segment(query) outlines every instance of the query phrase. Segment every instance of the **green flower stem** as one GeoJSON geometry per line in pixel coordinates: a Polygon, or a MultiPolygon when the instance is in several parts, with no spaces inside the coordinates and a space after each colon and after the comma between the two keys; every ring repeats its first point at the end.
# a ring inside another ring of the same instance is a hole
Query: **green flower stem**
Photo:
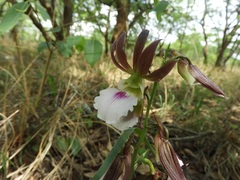
{"type": "Polygon", "coordinates": [[[147,137],[145,135],[145,141],[144,141],[147,147],[148,148],[149,148],[152,153],[155,154],[156,152],[152,145],[150,143],[147,137]]]}
{"type": "Polygon", "coordinates": [[[137,158],[137,154],[139,149],[141,145],[144,141],[145,136],[146,136],[148,124],[149,119],[149,115],[150,111],[154,96],[156,92],[158,85],[158,84],[156,81],[153,86],[153,89],[152,90],[150,99],[148,103],[146,112],[144,124],[144,128],[140,136],[138,143],[136,145],[136,149],[135,147],[134,152],[132,157],[131,166],[131,171],[130,180],[131,180],[134,173],[134,166],[137,158]]]}
{"type": "Polygon", "coordinates": [[[144,125],[144,129],[147,129],[149,119],[149,115],[150,111],[154,96],[155,96],[157,90],[158,84],[158,82],[155,82],[153,86],[152,93],[151,91],[151,96],[148,104],[146,113],[144,125]]]}
{"type": "Polygon", "coordinates": [[[155,169],[152,162],[148,159],[146,158],[141,158],[137,161],[140,162],[141,162],[148,165],[150,169],[150,172],[153,176],[155,173],[155,169]]]}

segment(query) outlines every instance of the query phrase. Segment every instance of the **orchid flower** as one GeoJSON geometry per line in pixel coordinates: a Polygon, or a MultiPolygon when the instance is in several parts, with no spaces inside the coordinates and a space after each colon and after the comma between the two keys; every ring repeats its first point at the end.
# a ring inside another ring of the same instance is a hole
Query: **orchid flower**
{"type": "Polygon", "coordinates": [[[94,108],[98,110],[98,118],[103,120],[107,123],[112,125],[120,130],[124,130],[135,125],[138,121],[138,117],[139,117],[142,111],[142,102],[144,91],[144,79],[146,79],[154,82],[159,81],[167,75],[175,65],[177,61],[175,60],[168,63],[156,70],[149,74],[149,69],[151,66],[155,52],[160,40],[156,40],[144,49],[144,46],[147,40],[149,32],[148,30],[143,30],[140,34],[135,44],[133,56],[132,66],[128,63],[126,54],[123,49],[126,37],[126,33],[123,33],[113,44],[111,48],[111,57],[114,64],[121,70],[131,75],[129,78],[121,80],[118,84],[118,89],[114,88],[110,88],[100,91],[100,96],[96,97],[94,101],[94,108]]]}
{"type": "Polygon", "coordinates": [[[142,108],[142,102],[144,91],[144,79],[155,82],[162,80],[173,68],[178,63],[178,73],[191,85],[196,81],[211,91],[216,95],[222,97],[226,97],[223,91],[213,82],[202,73],[197,67],[193,65],[188,58],[181,56],[177,56],[152,72],[149,71],[155,54],[155,52],[160,40],[157,40],[151,43],[145,48],[144,48],[149,32],[148,30],[144,30],[139,34],[134,47],[132,65],[129,64],[127,60],[127,56],[124,50],[124,45],[126,37],[126,33],[123,33],[113,44],[111,48],[111,57],[114,64],[121,70],[129,74],[129,78],[121,80],[118,84],[118,89],[114,88],[109,88],[100,92],[100,96],[96,97],[95,100],[94,106],[98,111],[98,118],[103,120],[121,130],[124,130],[135,125],[138,121],[138,117],[140,116],[142,108]]]}

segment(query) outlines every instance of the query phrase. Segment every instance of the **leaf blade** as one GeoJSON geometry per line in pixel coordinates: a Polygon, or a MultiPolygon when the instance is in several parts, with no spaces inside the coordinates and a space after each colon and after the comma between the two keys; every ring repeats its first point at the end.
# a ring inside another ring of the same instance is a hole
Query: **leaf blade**
{"type": "Polygon", "coordinates": [[[99,41],[94,39],[89,39],[91,40],[86,40],[86,43],[85,41],[83,52],[84,50],[84,55],[86,59],[86,60],[92,67],[100,60],[102,53],[102,45],[99,41]]]}
{"type": "Polygon", "coordinates": [[[26,2],[22,2],[14,4],[13,6],[8,9],[6,13],[3,17],[1,22],[0,23],[0,33],[3,33],[8,31],[14,27],[22,17],[29,6],[29,4],[26,0],[26,2]]]}
{"type": "Polygon", "coordinates": [[[118,154],[122,149],[124,145],[127,141],[132,133],[133,133],[134,129],[135,128],[129,128],[129,129],[124,131],[117,141],[114,145],[112,149],[107,157],[104,161],[103,163],[95,175],[92,180],[96,180],[100,179],[109,168],[115,159],[118,154]]]}

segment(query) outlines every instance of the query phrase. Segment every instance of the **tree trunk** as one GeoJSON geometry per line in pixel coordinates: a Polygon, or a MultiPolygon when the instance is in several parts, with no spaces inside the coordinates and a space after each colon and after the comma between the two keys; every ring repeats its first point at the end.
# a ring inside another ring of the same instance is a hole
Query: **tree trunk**
{"type": "Polygon", "coordinates": [[[217,58],[215,64],[215,66],[224,66],[237,49],[238,47],[238,43],[236,43],[236,40],[232,40],[235,38],[232,38],[237,36],[237,40],[239,36],[238,30],[240,29],[240,27],[239,22],[240,24],[240,19],[238,18],[237,19],[237,21],[231,21],[232,18],[234,18],[230,15],[235,14],[236,14],[236,17],[238,17],[239,17],[240,13],[240,6],[237,6],[235,10],[230,12],[229,11],[229,7],[230,1],[228,0],[226,1],[225,18],[225,27],[223,33],[222,41],[219,48],[218,49],[218,53],[217,58]],[[231,49],[230,53],[226,54],[226,51],[228,48],[231,49]],[[233,26],[233,22],[236,24],[234,25],[233,26]],[[230,21],[232,22],[229,22],[230,21]]]}
{"type": "Polygon", "coordinates": [[[222,67],[224,65],[223,62],[223,56],[225,51],[224,44],[223,44],[219,50],[217,57],[217,59],[215,65],[217,67],[222,67]]]}
{"type": "Polygon", "coordinates": [[[63,27],[59,26],[56,20],[56,15],[54,11],[55,9],[55,1],[53,0],[51,0],[51,2],[44,0],[39,0],[40,4],[46,9],[51,19],[52,24],[53,28],[60,28],[60,30],[56,32],[53,32],[56,41],[62,41],[64,38],[63,31],[63,27]]]}
{"type": "Polygon", "coordinates": [[[205,44],[202,50],[204,58],[204,64],[207,64],[208,62],[208,58],[207,54],[208,48],[208,38],[205,27],[205,19],[208,12],[207,0],[204,1],[205,6],[204,13],[200,23],[202,27],[204,38],[205,44]]]}
{"type": "Polygon", "coordinates": [[[113,31],[112,42],[113,42],[125,31],[127,31],[127,16],[128,16],[126,4],[126,0],[116,0],[116,8],[118,13],[117,16],[117,21],[113,31]]]}
{"type": "Polygon", "coordinates": [[[64,11],[63,24],[65,32],[65,35],[68,36],[70,31],[70,27],[72,24],[72,19],[73,9],[73,5],[72,0],[66,0],[62,1],[64,2],[64,11]]]}

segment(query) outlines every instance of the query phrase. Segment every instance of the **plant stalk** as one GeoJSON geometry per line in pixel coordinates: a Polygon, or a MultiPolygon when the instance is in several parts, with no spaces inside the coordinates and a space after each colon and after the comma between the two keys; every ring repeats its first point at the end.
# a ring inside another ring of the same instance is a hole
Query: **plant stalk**
{"type": "Polygon", "coordinates": [[[137,158],[137,154],[141,145],[144,141],[145,136],[146,136],[149,119],[149,116],[151,107],[153,100],[154,96],[155,96],[158,85],[158,82],[155,82],[153,86],[153,89],[152,90],[150,99],[148,103],[144,122],[144,127],[139,139],[138,143],[137,144],[132,157],[131,166],[131,171],[130,180],[132,179],[134,172],[134,166],[137,158]]]}

